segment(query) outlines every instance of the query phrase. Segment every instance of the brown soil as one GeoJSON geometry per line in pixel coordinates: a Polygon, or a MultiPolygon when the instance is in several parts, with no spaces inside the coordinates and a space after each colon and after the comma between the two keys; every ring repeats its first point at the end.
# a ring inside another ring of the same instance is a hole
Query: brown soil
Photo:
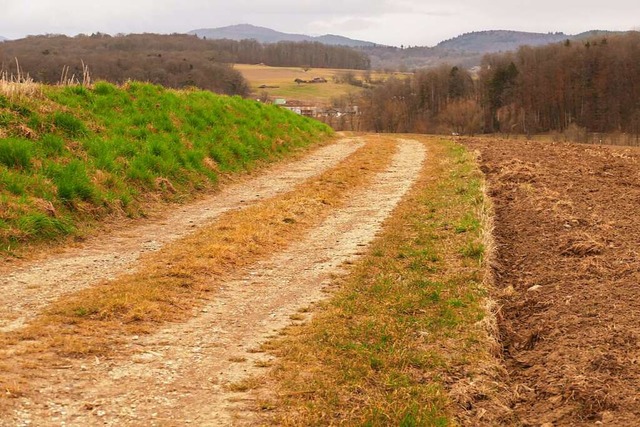
{"type": "MultiPolygon", "coordinates": [[[[136,336],[107,359],[94,358],[69,359],[63,364],[31,372],[31,388],[38,392],[24,395],[14,391],[10,412],[0,416],[0,425],[171,425],[252,425],[253,417],[246,404],[247,395],[242,392],[252,388],[256,376],[270,363],[268,357],[257,351],[261,343],[293,321],[304,320],[306,307],[322,298],[323,292],[333,276],[344,271],[344,264],[362,252],[379,230],[383,221],[419,175],[425,154],[424,144],[410,140],[402,140],[388,169],[376,175],[371,186],[354,192],[346,205],[336,209],[330,216],[298,242],[224,283],[213,300],[193,314],[191,321],[170,325],[148,336],[136,336]]],[[[121,257],[126,246],[115,240],[107,240],[104,244],[78,249],[25,268],[30,270],[33,278],[27,284],[23,270],[10,272],[10,278],[22,277],[22,286],[7,287],[15,290],[10,296],[12,304],[20,304],[23,297],[31,302],[22,308],[29,313],[45,307],[53,297],[76,290],[66,287],[64,277],[94,269],[90,258],[75,267],[73,263],[58,262],[62,259],[81,259],[99,247],[105,257],[121,257]],[[56,293],[42,298],[30,296],[19,289],[35,286],[46,270],[46,275],[58,276],[56,293]]],[[[140,246],[150,241],[164,243],[158,236],[163,230],[172,235],[179,226],[186,230],[172,239],[180,239],[192,224],[199,226],[215,218],[208,215],[206,219],[186,219],[179,214],[156,223],[153,231],[132,243],[134,254],[126,265],[112,264],[101,272],[94,272],[77,281],[78,286],[89,286],[92,281],[135,268],[140,246]]],[[[300,161],[310,177],[361,146],[361,141],[343,141],[300,161]]],[[[291,178],[291,165],[274,173],[258,192],[254,182],[241,185],[234,209],[257,193],[274,195],[269,184],[278,182],[280,175],[291,178]]],[[[6,323],[8,329],[17,329],[30,315],[17,318],[7,307],[10,323],[6,323]]],[[[211,205],[201,204],[191,212],[195,215],[211,205]]],[[[294,182],[290,182],[279,191],[291,188],[294,182]]]]}
{"type": "Polygon", "coordinates": [[[468,147],[479,150],[483,170],[487,175],[496,213],[495,232],[498,253],[497,284],[502,293],[497,298],[501,308],[500,328],[506,366],[510,374],[515,413],[523,426],[550,426],[583,425],[640,426],[640,252],[640,150],[508,140],[466,139],[468,147]]]}

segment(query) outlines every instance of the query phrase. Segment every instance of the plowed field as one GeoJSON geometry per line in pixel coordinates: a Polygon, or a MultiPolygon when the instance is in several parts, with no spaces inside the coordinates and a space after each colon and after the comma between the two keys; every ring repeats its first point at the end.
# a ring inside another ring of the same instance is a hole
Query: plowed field
{"type": "Polygon", "coordinates": [[[524,426],[595,425],[640,426],[640,150],[608,147],[534,142],[467,139],[467,146],[480,151],[482,170],[486,173],[496,213],[495,234],[498,251],[496,270],[501,310],[500,328],[505,360],[513,393],[515,415],[524,426]]]}

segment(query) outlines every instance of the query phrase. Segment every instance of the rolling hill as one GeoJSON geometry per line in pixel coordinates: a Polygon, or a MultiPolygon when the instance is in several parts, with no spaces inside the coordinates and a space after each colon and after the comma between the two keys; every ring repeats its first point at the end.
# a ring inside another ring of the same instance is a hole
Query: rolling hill
{"type": "Polygon", "coordinates": [[[318,42],[331,45],[341,45],[360,49],[370,57],[372,68],[377,69],[385,68],[406,70],[437,66],[441,64],[455,65],[469,68],[478,65],[485,54],[518,50],[521,45],[537,46],[569,40],[581,40],[618,34],[618,32],[594,30],[574,35],[566,34],[562,32],[548,33],[539,33],[503,30],[494,30],[470,32],[441,42],[432,47],[418,46],[403,48],[381,45],[366,41],[352,39],[337,35],[327,35],[315,37],[302,34],[290,34],[263,27],[243,24],[224,27],[193,30],[188,33],[206,39],[229,39],[233,40],[254,39],[263,43],[276,43],[282,41],[298,42],[303,41],[318,42]]]}
{"type": "Polygon", "coordinates": [[[2,42],[8,40],[8,39],[0,35],[0,42],[2,42]]]}
{"type": "Polygon", "coordinates": [[[229,39],[233,40],[254,39],[262,43],[275,43],[281,41],[288,41],[299,42],[303,41],[314,42],[318,42],[330,45],[338,45],[354,47],[374,46],[375,43],[360,40],[356,40],[337,35],[309,36],[310,35],[284,33],[263,27],[255,26],[248,24],[240,24],[231,26],[216,28],[206,28],[189,31],[188,34],[195,35],[202,38],[213,39],[229,39]]]}
{"type": "Polygon", "coordinates": [[[435,48],[439,50],[482,54],[489,53],[503,52],[516,50],[521,46],[539,46],[554,43],[562,42],[566,40],[581,40],[612,35],[620,34],[620,32],[594,30],[574,35],[569,35],[561,32],[551,33],[537,33],[501,30],[493,30],[489,31],[482,31],[467,33],[439,43],[435,48]]]}
{"type": "Polygon", "coordinates": [[[574,37],[561,32],[555,33],[535,33],[500,30],[492,30],[467,33],[448,40],[440,42],[436,47],[437,49],[463,52],[486,53],[490,53],[515,50],[524,45],[536,46],[560,42],[574,37]]]}

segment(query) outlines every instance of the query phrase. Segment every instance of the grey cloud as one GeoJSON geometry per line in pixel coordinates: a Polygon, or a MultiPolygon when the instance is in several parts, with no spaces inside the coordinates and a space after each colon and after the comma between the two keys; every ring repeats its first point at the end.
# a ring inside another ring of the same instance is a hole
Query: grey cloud
{"type": "Polygon", "coordinates": [[[368,30],[375,26],[379,25],[378,21],[372,19],[362,18],[350,18],[343,19],[329,20],[321,20],[312,22],[308,25],[311,31],[316,34],[332,33],[339,34],[342,32],[348,32],[368,30]]]}
{"type": "Polygon", "coordinates": [[[65,33],[70,35],[100,31],[111,33],[126,32],[184,32],[195,28],[214,27],[243,23],[266,26],[280,31],[309,33],[314,32],[338,33],[349,37],[364,38],[381,43],[395,44],[430,45],[468,31],[491,29],[512,29],[528,31],[561,31],[573,33],[595,28],[627,30],[639,26],[640,4],[635,0],[610,0],[606,2],[591,0],[575,1],[540,0],[525,3],[508,0],[435,0],[429,1],[407,0],[344,0],[330,3],[314,0],[278,0],[266,1],[244,0],[116,0],[91,2],[86,0],[4,0],[0,17],[0,34],[12,38],[41,33],[65,33]]]}

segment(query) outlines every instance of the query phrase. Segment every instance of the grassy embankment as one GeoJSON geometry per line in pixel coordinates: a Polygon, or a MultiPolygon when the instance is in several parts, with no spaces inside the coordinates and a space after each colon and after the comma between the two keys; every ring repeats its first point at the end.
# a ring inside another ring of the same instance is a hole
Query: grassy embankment
{"type": "Polygon", "coordinates": [[[276,389],[276,396],[263,401],[261,410],[272,410],[272,421],[279,425],[358,425],[383,426],[452,425],[459,419],[473,420],[471,424],[491,425],[493,421],[508,414],[498,397],[501,371],[494,356],[496,345],[492,330],[495,326],[487,295],[491,282],[488,264],[491,253],[490,225],[483,190],[483,180],[472,155],[459,145],[444,140],[428,139],[428,162],[417,184],[386,224],[385,231],[347,278],[340,282],[339,291],[329,302],[321,304],[310,324],[289,327],[284,338],[266,345],[265,349],[280,357],[272,372],[270,389],[276,389]]]}
{"type": "Polygon", "coordinates": [[[141,83],[130,83],[120,88],[107,83],[97,83],[91,89],[80,86],[56,87],[3,81],[0,90],[0,251],[9,253],[25,243],[50,240],[83,232],[82,228],[98,219],[113,215],[143,216],[145,203],[156,200],[181,201],[194,192],[213,188],[221,175],[252,168],[258,161],[276,159],[296,148],[317,142],[331,133],[329,128],[286,111],[236,97],[222,97],[209,92],[192,90],[178,91],[141,83]]]}

